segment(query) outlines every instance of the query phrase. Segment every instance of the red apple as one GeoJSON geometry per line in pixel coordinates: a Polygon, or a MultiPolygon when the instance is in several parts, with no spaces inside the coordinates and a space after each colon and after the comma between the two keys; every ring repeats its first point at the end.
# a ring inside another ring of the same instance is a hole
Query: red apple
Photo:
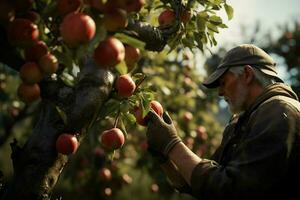
{"type": "Polygon", "coordinates": [[[105,167],[103,169],[102,167],[99,171],[99,175],[100,179],[106,181],[110,181],[112,178],[112,174],[110,170],[111,169],[109,169],[105,167]]]}
{"type": "Polygon", "coordinates": [[[37,61],[44,55],[48,53],[48,48],[44,41],[38,41],[32,46],[25,49],[25,59],[29,61],[37,61]]]}
{"type": "Polygon", "coordinates": [[[104,1],[102,0],[90,0],[89,2],[90,6],[103,13],[109,12],[109,11],[114,9],[116,8],[120,8],[120,7],[119,3],[120,4],[118,0],[107,0],[104,4],[104,1]]]}
{"type": "Polygon", "coordinates": [[[197,136],[199,139],[204,141],[207,140],[208,136],[206,130],[207,129],[203,126],[199,126],[199,128],[198,126],[196,130],[197,136]]]}
{"type": "Polygon", "coordinates": [[[168,9],[166,10],[165,10],[161,13],[160,14],[158,18],[159,25],[163,26],[171,24],[176,18],[174,11],[168,9]]]}
{"type": "Polygon", "coordinates": [[[135,83],[132,79],[130,75],[126,74],[119,76],[116,83],[116,88],[119,96],[122,97],[131,97],[134,92],[136,88],[136,84],[135,83]]]}
{"type": "Polygon", "coordinates": [[[106,150],[112,151],[118,149],[122,147],[125,141],[125,138],[123,133],[120,129],[116,128],[112,128],[112,129],[107,130],[103,132],[100,136],[100,142],[106,150]]]}
{"type": "Polygon", "coordinates": [[[103,24],[107,31],[111,31],[112,32],[117,30],[121,28],[125,28],[128,24],[127,13],[125,10],[116,8],[108,12],[104,13],[103,22],[103,24]]]}
{"type": "MultiPolygon", "coordinates": [[[[133,112],[134,110],[134,116],[135,114],[136,121],[139,125],[146,126],[147,126],[148,120],[149,120],[147,116],[147,114],[144,118],[143,116],[143,112],[141,106],[135,106],[133,112]]],[[[157,101],[154,100],[150,102],[150,108],[154,110],[154,112],[158,114],[161,118],[163,114],[163,108],[161,104],[157,101]]]]}
{"type": "Polygon", "coordinates": [[[140,58],[140,51],[139,49],[129,45],[125,45],[125,62],[129,71],[131,71],[134,66],[138,61],[140,58]]]}
{"type": "Polygon", "coordinates": [[[28,62],[21,66],[20,71],[20,76],[23,81],[27,83],[34,84],[32,83],[37,83],[41,81],[43,77],[41,70],[40,70],[38,65],[34,62],[28,62]]]}
{"type": "Polygon", "coordinates": [[[39,59],[39,65],[43,72],[47,74],[51,74],[56,72],[58,68],[59,64],[57,59],[53,54],[49,53],[46,54],[39,59]]]}
{"type": "Polygon", "coordinates": [[[29,20],[27,19],[17,18],[9,24],[7,31],[8,40],[9,40],[11,44],[22,47],[25,47],[33,45],[38,39],[39,35],[39,31],[37,25],[36,25],[29,20]]]}
{"type": "Polygon", "coordinates": [[[57,152],[65,155],[74,154],[76,151],[78,147],[78,141],[76,137],[72,134],[62,133],[64,134],[59,135],[59,136],[56,141],[56,148],[57,152]]]}
{"type": "Polygon", "coordinates": [[[112,67],[124,60],[125,56],[125,50],[124,46],[121,41],[116,38],[112,37],[109,37],[102,41],[101,41],[97,47],[94,52],[94,57],[95,61],[99,66],[100,67],[112,67]]]}
{"type": "Polygon", "coordinates": [[[145,4],[145,0],[119,0],[122,7],[124,9],[129,13],[132,12],[139,12],[141,9],[145,4]]]}
{"type": "Polygon", "coordinates": [[[87,42],[91,40],[94,37],[96,29],[96,25],[93,19],[88,15],[81,13],[76,13],[72,12],[74,13],[70,13],[64,17],[63,21],[60,26],[60,32],[64,42],[68,44],[73,47],[87,42]]]}
{"type": "Polygon", "coordinates": [[[23,102],[27,103],[31,103],[40,98],[40,88],[38,84],[33,84],[21,83],[18,88],[18,89],[17,93],[19,97],[23,102]]]}
{"type": "Polygon", "coordinates": [[[186,122],[188,122],[192,120],[193,118],[193,113],[187,111],[187,113],[186,111],[183,115],[183,120],[186,122]]]}
{"type": "Polygon", "coordinates": [[[107,197],[113,196],[112,195],[112,189],[110,187],[106,187],[103,191],[103,195],[107,197]]]}
{"type": "Polygon", "coordinates": [[[131,184],[133,181],[132,177],[130,176],[126,173],[122,175],[122,181],[126,184],[131,184]]]}
{"type": "Polygon", "coordinates": [[[151,185],[151,191],[156,193],[157,192],[159,191],[159,186],[158,185],[154,183],[154,184],[151,185]]]}
{"type": "Polygon", "coordinates": [[[58,0],[57,5],[58,13],[59,11],[60,15],[65,15],[69,13],[79,11],[79,9],[82,3],[81,0],[58,0]]]}

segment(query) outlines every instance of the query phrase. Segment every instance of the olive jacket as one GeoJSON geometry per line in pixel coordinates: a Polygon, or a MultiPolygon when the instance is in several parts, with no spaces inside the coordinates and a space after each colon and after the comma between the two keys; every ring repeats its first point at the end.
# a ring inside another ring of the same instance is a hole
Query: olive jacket
{"type": "Polygon", "coordinates": [[[283,199],[300,199],[299,192],[297,198],[297,186],[300,191],[300,104],[296,95],[291,88],[282,83],[276,83],[267,87],[251,107],[238,117],[232,119],[223,132],[223,138],[221,144],[210,160],[204,160],[197,165],[192,172],[191,183],[191,194],[196,198],[205,200],[234,199],[244,200],[245,199],[276,199],[280,197],[283,199]]]}

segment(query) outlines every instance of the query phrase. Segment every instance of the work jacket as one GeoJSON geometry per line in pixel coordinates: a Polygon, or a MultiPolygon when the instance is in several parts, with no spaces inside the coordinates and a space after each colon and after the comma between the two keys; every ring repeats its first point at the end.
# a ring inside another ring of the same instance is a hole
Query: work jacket
{"type": "Polygon", "coordinates": [[[210,160],[204,160],[197,165],[192,172],[191,181],[191,194],[196,198],[205,200],[234,199],[242,200],[249,199],[253,200],[256,199],[276,199],[280,197],[283,199],[300,199],[299,193],[300,189],[300,104],[296,94],[287,86],[282,83],[276,83],[267,87],[250,108],[239,116],[232,119],[223,132],[223,138],[220,146],[216,151],[210,160]]]}

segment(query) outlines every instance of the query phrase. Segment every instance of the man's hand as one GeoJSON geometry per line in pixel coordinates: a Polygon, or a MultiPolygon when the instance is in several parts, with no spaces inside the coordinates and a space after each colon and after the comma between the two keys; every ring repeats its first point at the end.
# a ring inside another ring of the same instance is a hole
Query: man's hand
{"type": "Polygon", "coordinates": [[[172,148],[178,143],[182,140],[177,136],[177,132],[172,122],[172,120],[169,115],[165,112],[163,114],[162,118],[157,115],[154,111],[150,110],[149,115],[148,113],[149,120],[148,125],[148,129],[146,134],[150,151],[159,152],[167,156],[172,148]]]}

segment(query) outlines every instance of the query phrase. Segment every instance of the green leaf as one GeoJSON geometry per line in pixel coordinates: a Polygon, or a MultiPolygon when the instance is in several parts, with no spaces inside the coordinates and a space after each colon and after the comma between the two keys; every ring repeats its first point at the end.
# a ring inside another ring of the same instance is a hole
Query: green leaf
{"type": "Polygon", "coordinates": [[[143,50],[144,50],[145,44],[145,43],[137,39],[122,33],[117,33],[113,36],[117,38],[124,43],[125,43],[140,49],[143,50]]]}
{"type": "Polygon", "coordinates": [[[213,15],[211,17],[210,15],[209,22],[211,22],[213,24],[217,25],[222,24],[222,20],[219,16],[213,15]]]}
{"type": "Polygon", "coordinates": [[[68,86],[73,87],[75,85],[75,81],[74,77],[66,72],[63,72],[60,77],[63,82],[68,86]]]}
{"type": "Polygon", "coordinates": [[[198,17],[205,19],[208,19],[209,17],[208,13],[206,11],[202,11],[198,13],[198,17]]]}
{"type": "Polygon", "coordinates": [[[231,20],[233,18],[234,12],[233,8],[229,5],[228,4],[224,4],[225,9],[227,14],[228,20],[231,20]]]}
{"type": "Polygon", "coordinates": [[[122,75],[127,73],[127,67],[125,62],[123,61],[121,62],[115,66],[116,70],[122,75]]]}
{"type": "Polygon", "coordinates": [[[128,135],[125,124],[122,118],[120,118],[119,122],[120,120],[120,126],[122,127],[120,127],[122,131],[124,134],[124,135],[126,139],[128,135]]]}
{"type": "Polygon", "coordinates": [[[218,27],[223,28],[228,28],[228,26],[227,25],[222,23],[223,24],[219,24],[218,27]]]}
{"type": "Polygon", "coordinates": [[[56,111],[57,109],[58,113],[63,121],[65,125],[66,123],[67,125],[67,118],[66,113],[57,106],[56,107],[56,111]]]}
{"type": "Polygon", "coordinates": [[[130,110],[130,106],[129,101],[125,100],[123,101],[122,101],[120,105],[120,109],[121,113],[125,114],[126,113],[130,110]]]}
{"type": "Polygon", "coordinates": [[[200,31],[204,31],[206,27],[206,22],[207,24],[206,20],[202,19],[204,18],[198,17],[197,17],[196,21],[197,25],[197,29],[200,31]]]}
{"type": "Polygon", "coordinates": [[[140,96],[140,103],[142,110],[142,117],[145,117],[148,113],[150,109],[150,101],[147,99],[143,97],[145,96],[141,95],[140,96]]]}
{"type": "Polygon", "coordinates": [[[124,118],[132,124],[134,124],[136,121],[136,119],[134,115],[130,113],[126,113],[124,116],[124,118]]]}
{"type": "Polygon", "coordinates": [[[218,33],[219,33],[218,28],[218,27],[213,24],[209,23],[207,23],[207,28],[212,31],[218,33]]]}

